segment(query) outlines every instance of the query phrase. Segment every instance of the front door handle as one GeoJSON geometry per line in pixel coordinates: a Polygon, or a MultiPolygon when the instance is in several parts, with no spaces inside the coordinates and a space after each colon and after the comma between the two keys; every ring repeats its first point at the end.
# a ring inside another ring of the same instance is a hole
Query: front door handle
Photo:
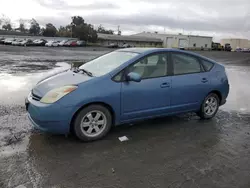
{"type": "Polygon", "coordinates": [[[202,81],[200,81],[204,83],[208,82],[207,78],[202,78],[202,81]]]}
{"type": "Polygon", "coordinates": [[[161,88],[163,88],[170,87],[170,83],[166,82],[161,84],[161,88]]]}

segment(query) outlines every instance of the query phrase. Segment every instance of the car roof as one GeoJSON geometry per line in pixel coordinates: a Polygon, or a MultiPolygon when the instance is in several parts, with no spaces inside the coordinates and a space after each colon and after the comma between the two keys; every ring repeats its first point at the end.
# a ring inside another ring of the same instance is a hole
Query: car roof
{"type": "Polygon", "coordinates": [[[181,52],[188,53],[194,55],[198,55],[198,54],[190,52],[189,52],[182,50],[170,48],[128,48],[124,49],[121,49],[116,51],[132,52],[133,52],[141,54],[145,53],[160,52],[164,51],[169,52],[181,52]]]}
{"type": "Polygon", "coordinates": [[[176,49],[170,48],[128,48],[124,49],[120,49],[116,51],[125,52],[130,52],[147,55],[147,54],[157,52],[180,52],[186,54],[192,55],[215,63],[217,63],[213,60],[208,58],[197,53],[196,53],[189,51],[176,49]]]}

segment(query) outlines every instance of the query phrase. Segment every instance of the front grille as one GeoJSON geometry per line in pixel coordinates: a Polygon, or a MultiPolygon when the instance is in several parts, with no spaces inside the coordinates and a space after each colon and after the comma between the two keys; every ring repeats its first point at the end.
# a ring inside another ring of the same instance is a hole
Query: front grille
{"type": "Polygon", "coordinates": [[[31,95],[32,99],[38,101],[42,100],[41,99],[41,97],[37,95],[34,94],[32,90],[31,95]]]}

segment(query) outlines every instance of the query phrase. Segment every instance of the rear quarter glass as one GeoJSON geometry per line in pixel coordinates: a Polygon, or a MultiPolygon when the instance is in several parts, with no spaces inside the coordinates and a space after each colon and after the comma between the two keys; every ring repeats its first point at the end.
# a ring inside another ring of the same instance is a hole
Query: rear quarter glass
{"type": "Polygon", "coordinates": [[[206,71],[210,71],[213,67],[214,65],[215,64],[211,62],[203,59],[201,61],[206,71]]]}

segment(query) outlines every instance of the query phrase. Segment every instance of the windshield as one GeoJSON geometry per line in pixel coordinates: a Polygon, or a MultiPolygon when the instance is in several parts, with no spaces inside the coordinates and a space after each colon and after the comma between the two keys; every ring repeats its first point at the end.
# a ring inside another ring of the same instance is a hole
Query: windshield
{"type": "Polygon", "coordinates": [[[93,60],[88,62],[81,66],[80,65],[80,69],[84,69],[90,72],[95,76],[100,76],[105,74],[113,70],[121,65],[127,61],[138,55],[138,53],[128,52],[121,52],[115,51],[99,57],[93,60]]]}

